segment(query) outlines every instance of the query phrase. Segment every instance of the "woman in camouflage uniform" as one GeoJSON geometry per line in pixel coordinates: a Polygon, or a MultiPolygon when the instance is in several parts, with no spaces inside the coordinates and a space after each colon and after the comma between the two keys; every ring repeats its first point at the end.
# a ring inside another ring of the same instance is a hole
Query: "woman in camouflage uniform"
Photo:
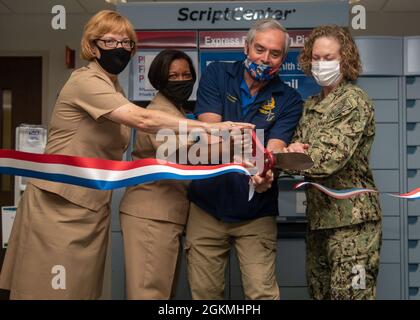
{"type": "MultiPolygon", "coordinates": [[[[318,183],[333,189],[364,188],[375,189],[372,173],[369,167],[369,156],[375,133],[374,108],[367,94],[351,82],[357,79],[361,70],[361,64],[358,50],[348,30],[338,26],[320,26],[312,31],[300,56],[300,63],[305,74],[313,76],[322,89],[320,94],[309,98],[305,103],[304,112],[292,142],[286,149],[290,152],[304,152],[311,156],[315,164],[312,168],[298,173],[305,176],[306,180],[318,183]]],[[[374,299],[376,294],[376,281],[378,272],[381,241],[381,211],[377,194],[369,193],[342,200],[333,198],[310,186],[306,191],[308,227],[307,242],[307,278],[311,296],[315,299],[374,299]]]]}

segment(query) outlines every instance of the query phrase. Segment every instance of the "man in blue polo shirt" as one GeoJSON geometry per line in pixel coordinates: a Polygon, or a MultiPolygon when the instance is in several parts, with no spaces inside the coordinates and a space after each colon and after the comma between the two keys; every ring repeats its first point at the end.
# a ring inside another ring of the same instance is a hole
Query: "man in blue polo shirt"
{"type": "MultiPolygon", "coordinates": [[[[236,173],[199,181],[193,181],[190,186],[189,193],[191,204],[186,233],[186,250],[188,269],[188,277],[193,299],[223,299],[225,268],[232,242],[235,246],[241,270],[244,293],[247,299],[279,299],[280,294],[275,274],[275,266],[277,235],[276,217],[278,213],[277,202],[277,184],[273,182],[272,171],[265,178],[257,175],[252,178],[257,192],[249,202],[249,178],[236,173]]],[[[233,121],[249,122],[255,124],[257,129],[264,129],[264,144],[269,151],[282,152],[292,137],[302,112],[302,101],[300,95],[293,89],[282,82],[278,76],[281,65],[287,53],[289,41],[287,32],[278,21],[269,19],[259,21],[249,30],[244,50],[246,55],[245,61],[230,63],[215,62],[210,64],[200,80],[195,111],[199,120],[208,122],[233,121]]]]}

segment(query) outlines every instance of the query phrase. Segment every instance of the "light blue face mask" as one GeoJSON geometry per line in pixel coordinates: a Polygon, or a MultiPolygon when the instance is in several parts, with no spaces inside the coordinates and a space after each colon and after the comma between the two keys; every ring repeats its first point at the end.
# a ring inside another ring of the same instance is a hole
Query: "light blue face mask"
{"type": "Polygon", "coordinates": [[[278,75],[280,68],[280,66],[276,68],[273,68],[268,65],[262,64],[258,64],[246,58],[244,62],[245,68],[252,78],[257,81],[267,81],[272,79],[278,75]]]}

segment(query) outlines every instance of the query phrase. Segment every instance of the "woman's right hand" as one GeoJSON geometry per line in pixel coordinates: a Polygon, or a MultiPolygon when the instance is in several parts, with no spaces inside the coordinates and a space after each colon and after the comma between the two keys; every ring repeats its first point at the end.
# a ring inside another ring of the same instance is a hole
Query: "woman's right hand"
{"type": "Polygon", "coordinates": [[[309,147],[309,144],[305,144],[298,142],[294,142],[296,143],[293,143],[288,146],[287,147],[285,151],[288,152],[305,153],[309,147]]]}

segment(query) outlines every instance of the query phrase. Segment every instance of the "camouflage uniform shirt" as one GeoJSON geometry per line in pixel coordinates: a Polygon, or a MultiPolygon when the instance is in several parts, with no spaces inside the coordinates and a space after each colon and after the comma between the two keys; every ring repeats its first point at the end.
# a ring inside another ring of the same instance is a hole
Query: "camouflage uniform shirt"
{"type": "MultiPolygon", "coordinates": [[[[308,153],[314,161],[314,165],[311,169],[299,172],[298,174],[304,175],[307,181],[315,182],[337,190],[352,188],[365,188],[376,189],[371,171],[369,167],[369,156],[375,133],[374,108],[367,94],[357,86],[344,81],[332,92],[322,100],[321,96],[314,96],[309,98],[304,105],[304,112],[292,141],[310,144],[308,153]]],[[[307,216],[310,230],[333,228],[352,225],[363,222],[380,220],[381,216],[378,195],[373,193],[358,195],[349,199],[341,200],[335,199],[310,186],[306,189],[307,205],[307,216]]]]}

